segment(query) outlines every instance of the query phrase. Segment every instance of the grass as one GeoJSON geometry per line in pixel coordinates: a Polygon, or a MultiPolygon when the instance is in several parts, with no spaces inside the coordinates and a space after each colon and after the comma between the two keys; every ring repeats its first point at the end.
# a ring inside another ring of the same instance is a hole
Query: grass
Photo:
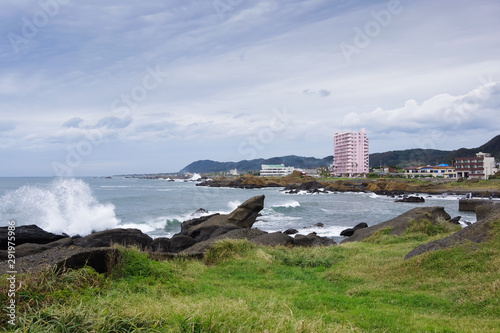
{"type": "MultiPolygon", "coordinates": [[[[18,325],[14,329],[7,324],[5,316],[0,319],[0,324],[6,331],[29,332],[497,332],[500,325],[500,236],[480,246],[465,245],[451,249],[431,252],[405,261],[404,256],[417,245],[448,235],[453,230],[438,226],[431,226],[424,220],[413,222],[409,231],[401,237],[392,236],[385,229],[363,242],[355,242],[327,248],[311,248],[261,247],[244,240],[221,241],[200,260],[180,258],[156,263],[135,248],[121,248],[122,262],[107,274],[99,274],[90,268],[17,276],[22,285],[18,292],[18,325]]],[[[7,284],[4,277],[0,283],[0,297],[5,305],[7,284]]],[[[497,236],[500,232],[500,220],[496,225],[497,236]]]]}

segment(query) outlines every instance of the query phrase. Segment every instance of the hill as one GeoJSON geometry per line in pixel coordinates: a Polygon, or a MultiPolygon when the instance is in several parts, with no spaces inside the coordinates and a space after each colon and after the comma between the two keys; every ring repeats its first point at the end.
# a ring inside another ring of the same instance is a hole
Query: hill
{"type": "Polygon", "coordinates": [[[481,152],[490,153],[494,157],[495,157],[497,161],[500,160],[500,135],[498,135],[486,143],[479,147],[470,149],[462,148],[453,151],[444,159],[447,161],[453,161],[457,157],[470,157],[475,156],[476,153],[481,152]]]}
{"type": "Polygon", "coordinates": [[[370,154],[369,161],[370,159],[370,167],[376,167],[380,165],[384,166],[395,165],[393,166],[403,167],[425,165],[433,165],[441,163],[450,155],[450,151],[427,149],[406,149],[408,150],[391,151],[380,153],[376,153],[370,154]]]}
{"type": "Polygon", "coordinates": [[[329,156],[321,159],[312,157],[304,157],[293,155],[289,155],[290,156],[275,157],[267,159],[262,159],[244,160],[237,162],[220,162],[209,160],[202,160],[196,161],[188,165],[181,170],[180,173],[190,172],[193,173],[200,173],[223,172],[233,169],[244,172],[253,171],[257,171],[261,169],[261,164],[283,164],[286,166],[293,166],[299,168],[318,168],[318,167],[331,165],[333,160],[333,156],[329,156]]]}

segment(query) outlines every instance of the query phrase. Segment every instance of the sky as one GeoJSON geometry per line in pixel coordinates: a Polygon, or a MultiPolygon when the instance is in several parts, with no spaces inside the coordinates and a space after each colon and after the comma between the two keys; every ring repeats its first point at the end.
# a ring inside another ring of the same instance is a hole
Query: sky
{"type": "Polygon", "coordinates": [[[356,131],[367,128],[371,153],[417,148],[448,150],[479,147],[500,133],[500,2],[493,0],[397,1],[291,0],[285,1],[231,0],[85,0],[1,0],[0,5],[0,176],[100,176],[135,173],[176,172],[195,160],[235,161],[289,155],[324,157],[333,154],[333,136],[336,131],[356,131]]]}

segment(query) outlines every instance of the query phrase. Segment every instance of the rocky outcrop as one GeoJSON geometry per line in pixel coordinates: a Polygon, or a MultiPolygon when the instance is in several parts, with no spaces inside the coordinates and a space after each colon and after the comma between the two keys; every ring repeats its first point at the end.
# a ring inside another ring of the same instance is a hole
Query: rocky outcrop
{"type": "MultiPolygon", "coordinates": [[[[15,244],[18,246],[25,243],[42,244],[47,244],[58,240],[67,237],[66,235],[59,235],[48,232],[35,225],[27,225],[23,226],[17,226],[15,230],[15,244]]],[[[7,250],[8,238],[8,227],[0,227],[0,250],[7,250]]]]}
{"type": "MultiPolygon", "coordinates": [[[[269,246],[328,246],[336,244],[331,239],[320,237],[313,233],[306,236],[298,235],[294,238],[285,233],[268,233],[252,227],[264,206],[264,194],[249,199],[239,206],[229,214],[214,214],[186,221],[181,224],[181,232],[170,238],[161,237],[154,240],[137,229],[113,229],[93,233],[84,237],[64,238],[44,244],[38,244],[31,242],[16,246],[16,257],[23,257],[24,266],[19,269],[37,268],[52,266],[71,268],[83,267],[86,263],[100,272],[108,271],[113,259],[118,257],[114,244],[125,246],[133,245],[150,252],[152,258],[168,258],[177,255],[181,255],[201,257],[216,241],[223,239],[246,239],[257,244],[269,246]]],[[[7,259],[7,251],[0,251],[0,257],[7,259]]],[[[32,229],[39,233],[38,227],[32,229]]]]}
{"type": "Polygon", "coordinates": [[[127,229],[117,228],[93,233],[84,237],[74,239],[74,245],[81,247],[108,247],[114,244],[122,245],[124,246],[133,245],[143,249],[150,247],[153,241],[151,237],[143,233],[137,229],[127,229]]]}
{"type": "Polygon", "coordinates": [[[415,203],[421,203],[425,202],[425,199],[423,197],[417,196],[408,196],[404,195],[403,197],[395,200],[395,202],[415,203]]]}
{"type": "Polygon", "coordinates": [[[447,221],[452,220],[449,214],[445,212],[444,207],[422,207],[420,208],[415,208],[390,220],[381,223],[373,226],[356,230],[355,231],[352,236],[342,241],[342,243],[356,241],[361,241],[369,237],[379,230],[390,228],[392,229],[390,233],[392,235],[401,236],[409,227],[411,221],[425,219],[434,223],[439,219],[443,219],[447,221]]]}
{"type": "Polygon", "coordinates": [[[264,195],[260,195],[249,199],[235,209],[234,211],[227,215],[216,214],[199,218],[186,221],[181,224],[181,231],[178,235],[186,236],[191,238],[198,242],[204,241],[209,239],[226,233],[232,230],[242,228],[251,228],[255,222],[259,213],[264,208],[264,195]]]}
{"type": "Polygon", "coordinates": [[[314,232],[307,235],[301,235],[299,234],[295,236],[293,244],[296,246],[308,247],[325,246],[332,246],[337,244],[331,239],[326,237],[321,237],[316,234],[314,232]]]}
{"type": "Polygon", "coordinates": [[[430,251],[448,248],[453,246],[457,246],[466,242],[480,243],[487,241],[495,236],[493,223],[500,219],[500,206],[496,205],[483,205],[476,207],[477,222],[445,238],[421,245],[409,252],[404,259],[408,259],[430,251]]]}

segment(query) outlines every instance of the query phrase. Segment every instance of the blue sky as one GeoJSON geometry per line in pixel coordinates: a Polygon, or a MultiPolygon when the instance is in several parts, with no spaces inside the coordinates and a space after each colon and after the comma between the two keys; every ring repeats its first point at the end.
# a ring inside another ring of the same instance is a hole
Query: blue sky
{"type": "Polygon", "coordinates": [[[0,176],[74,176],[164,172],[173,172],[198,159],[230,161],[292,154],[319,157],[333,155],[333,132],[367,128],[371,152],[416,148],[451,149],[477,147],[500,133],[500,19],[500,3],[496,1],[369,1],[297,0],[284,1],[216,0],[180,1],[98,0],[3,0],[0,6],[0,176]]]}

